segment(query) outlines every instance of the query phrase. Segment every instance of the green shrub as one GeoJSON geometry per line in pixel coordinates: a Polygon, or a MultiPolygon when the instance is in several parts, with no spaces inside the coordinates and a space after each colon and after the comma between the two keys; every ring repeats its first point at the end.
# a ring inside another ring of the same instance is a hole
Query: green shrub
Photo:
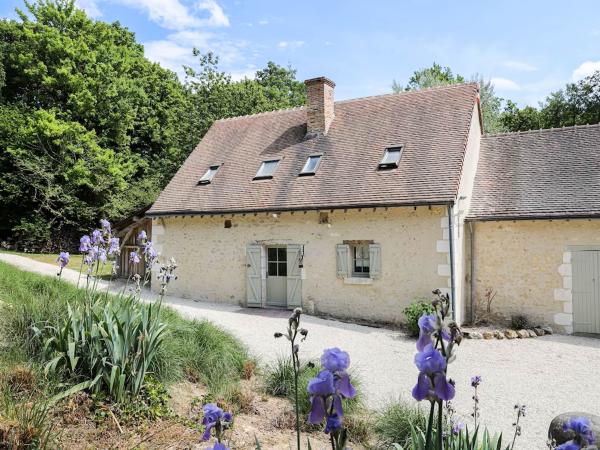
{"type": "Polygon", "coordinates": [[[529,319],[524,315],[519,314],[515,315],[511,315],[511,322],[510,327],[515,330],[519,330],[529,328],[529,319]]]}
{"type": "Polygon", "coordinates": [[[291,358],[280,356],[275,363],[267,367],[264,375],[265,391],[269,394],[278,397],[287,397],[293,394],[294,384],[294,375],[293,364],[291,358]]]}
{"type": "Polygon", "coordinates": [[[406,318],[406,323],[409,333],[413,336],[418,336],[419,334],[418,319],[424,314],[430,314],[434,312],[434,308],[430,300],[424,299],[416,299],[408,306],[404,309],[404,313],[406,318]]]}
{"type": "Polygon", "coordinates": [[[427,416],[419,407],[410,402],[403,400],[398,400],[388,404],[376,413],[373,429],[376,439],[381,448],[389,448],[394,443],[405,445],[410,441],[411,433],[411,425],[420,429],[426,429],[427,423],[427,416]]]}

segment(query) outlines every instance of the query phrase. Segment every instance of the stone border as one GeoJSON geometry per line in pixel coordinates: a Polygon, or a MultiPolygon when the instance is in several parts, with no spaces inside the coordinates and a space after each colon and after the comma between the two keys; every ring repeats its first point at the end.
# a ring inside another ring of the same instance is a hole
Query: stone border
{"type": "Polygon", "coordinates": [[[464,330],[463,334],[466,339],[481,340],[481,339],[488,340],[518,339],[533,338],[541,336],[554,334],[552,328],[548,326],[543,327],[535,327],[530,329],[512,330],[514,329],[496,330],[488,330],[481,332],[464,330]]]}
{"type": "Polygon", "coordinates": [[[563,327],[566,334],[573,334],[573,314],[572,291],[572,266],[571,261],[572,255],[572,251],[564,251],[562,263],[558,268],[558,272],[562,278],[562,288],[554,288],[554,300],[563,303],[563,311],[558,313],[554,314],[554,324],[563,327]]]}

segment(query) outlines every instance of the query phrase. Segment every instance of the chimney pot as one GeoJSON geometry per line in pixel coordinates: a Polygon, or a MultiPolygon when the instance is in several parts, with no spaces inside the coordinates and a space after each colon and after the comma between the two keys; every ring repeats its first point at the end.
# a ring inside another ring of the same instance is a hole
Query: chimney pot
{"type": "Polygon", "coordinates": [[[335,83],[331,80],[325,77],[319,77],[317,78],[309,79],[304,82],[307,90],[307,135],[315,135],[319,134],[326,135],[334,118],[334,93],[335,83]]]}

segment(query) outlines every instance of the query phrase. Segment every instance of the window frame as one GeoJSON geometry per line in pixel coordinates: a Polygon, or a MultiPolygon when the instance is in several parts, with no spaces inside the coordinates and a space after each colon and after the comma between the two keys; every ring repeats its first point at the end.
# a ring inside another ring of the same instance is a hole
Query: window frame
{"type": "Polygon", "coordinates": [[[378,165],[378,170],[389,170],[393,169],[398,168],[401,157],[403,152],[404,146],[402,145],[397,145],[395,146],[391,146],[386,148],[383,156],[378,165]],[[390,152],[397,152],[398,154],[397,160],[392,162],[385,162],[390,152]]]}
{"type": "Polygon", "coordinates": [[[275,173],[279,166],[281,159],[268,159],[270,160],[266,160],[262,161],[256,174],[253,179],[254,180],[259,180],[272,179],[275,173]],[[270,174],[266,175],[259,175],[267,163],[276,163],[274,168],[270,174]]]}
{"type": "Polygon", "coordinates": [[[312,154],[308,156],[298,176],[314,176],[319,168],[323,157],[323,154],[319,153],[320,154],[312,154]],[[311,158],[318,158],[318,160],[314,169],[314,170],[310,171],[306,170],[307,167],[311,158]]]}
{"type": "Polygon", "coordinates": [[[211,184],[214,178],[219,170],[221,166],[221,164],[213,164],[209,166],[209,167],[203,175],[199,180],[197,184],[200,185],[204,185],[211,184]],[[212,170],[212,175],[211,173],[212,170]]]}
{"type": "Polygon", "coordinates": [[[371,276],[370,270],[371,266],[370,255],[370,247],[368,243],[358,243],[354,244],[350,244],[350,252],[351,268],[350,272],[352,277],[359,278],[370,278],[371,276]],[[357,271],[357,261],[361,261],[361,271],[357,271]],[[360,247],[361,251],[361,256],[359,259],[357,256],[357,251],[360,247]],[[365,261],[367,264],[365,267],[365,261]],[[365,272],[365,268],[367,269],[365,272]]]}

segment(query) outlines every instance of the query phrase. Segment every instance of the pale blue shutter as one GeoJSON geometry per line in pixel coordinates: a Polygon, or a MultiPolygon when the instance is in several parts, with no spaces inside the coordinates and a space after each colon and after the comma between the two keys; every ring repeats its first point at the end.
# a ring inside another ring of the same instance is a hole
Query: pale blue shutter
{"type": "Polygon", "coordinates": [[[293,244],[287,246],[287,306],[291,308],[302,306],[302,285],[300,263],[302,247],[301,245],[293,244]]]}
{"type": "Polygon", "coordinates": [[[369,247],[370,276],[370,278],[377,279],[381,277],[381,248],[380,244],[370,244],[369,247]]]}
{"type": "Polygon", "coordinates": [[[262,283],[261,260],[261,245],[249,244],[247,247],[247,268],[246,273],[247,281],[246,285],[247,297],[247,307],[262,307],[262,283]]]}
{"type": "Polygon", "coordinates": [[[348,263],[349,259],[349,245],[345,244],[336,244],[336,255],[337,277],[340,278],[344,278],[349,277],[348,263]]]}

